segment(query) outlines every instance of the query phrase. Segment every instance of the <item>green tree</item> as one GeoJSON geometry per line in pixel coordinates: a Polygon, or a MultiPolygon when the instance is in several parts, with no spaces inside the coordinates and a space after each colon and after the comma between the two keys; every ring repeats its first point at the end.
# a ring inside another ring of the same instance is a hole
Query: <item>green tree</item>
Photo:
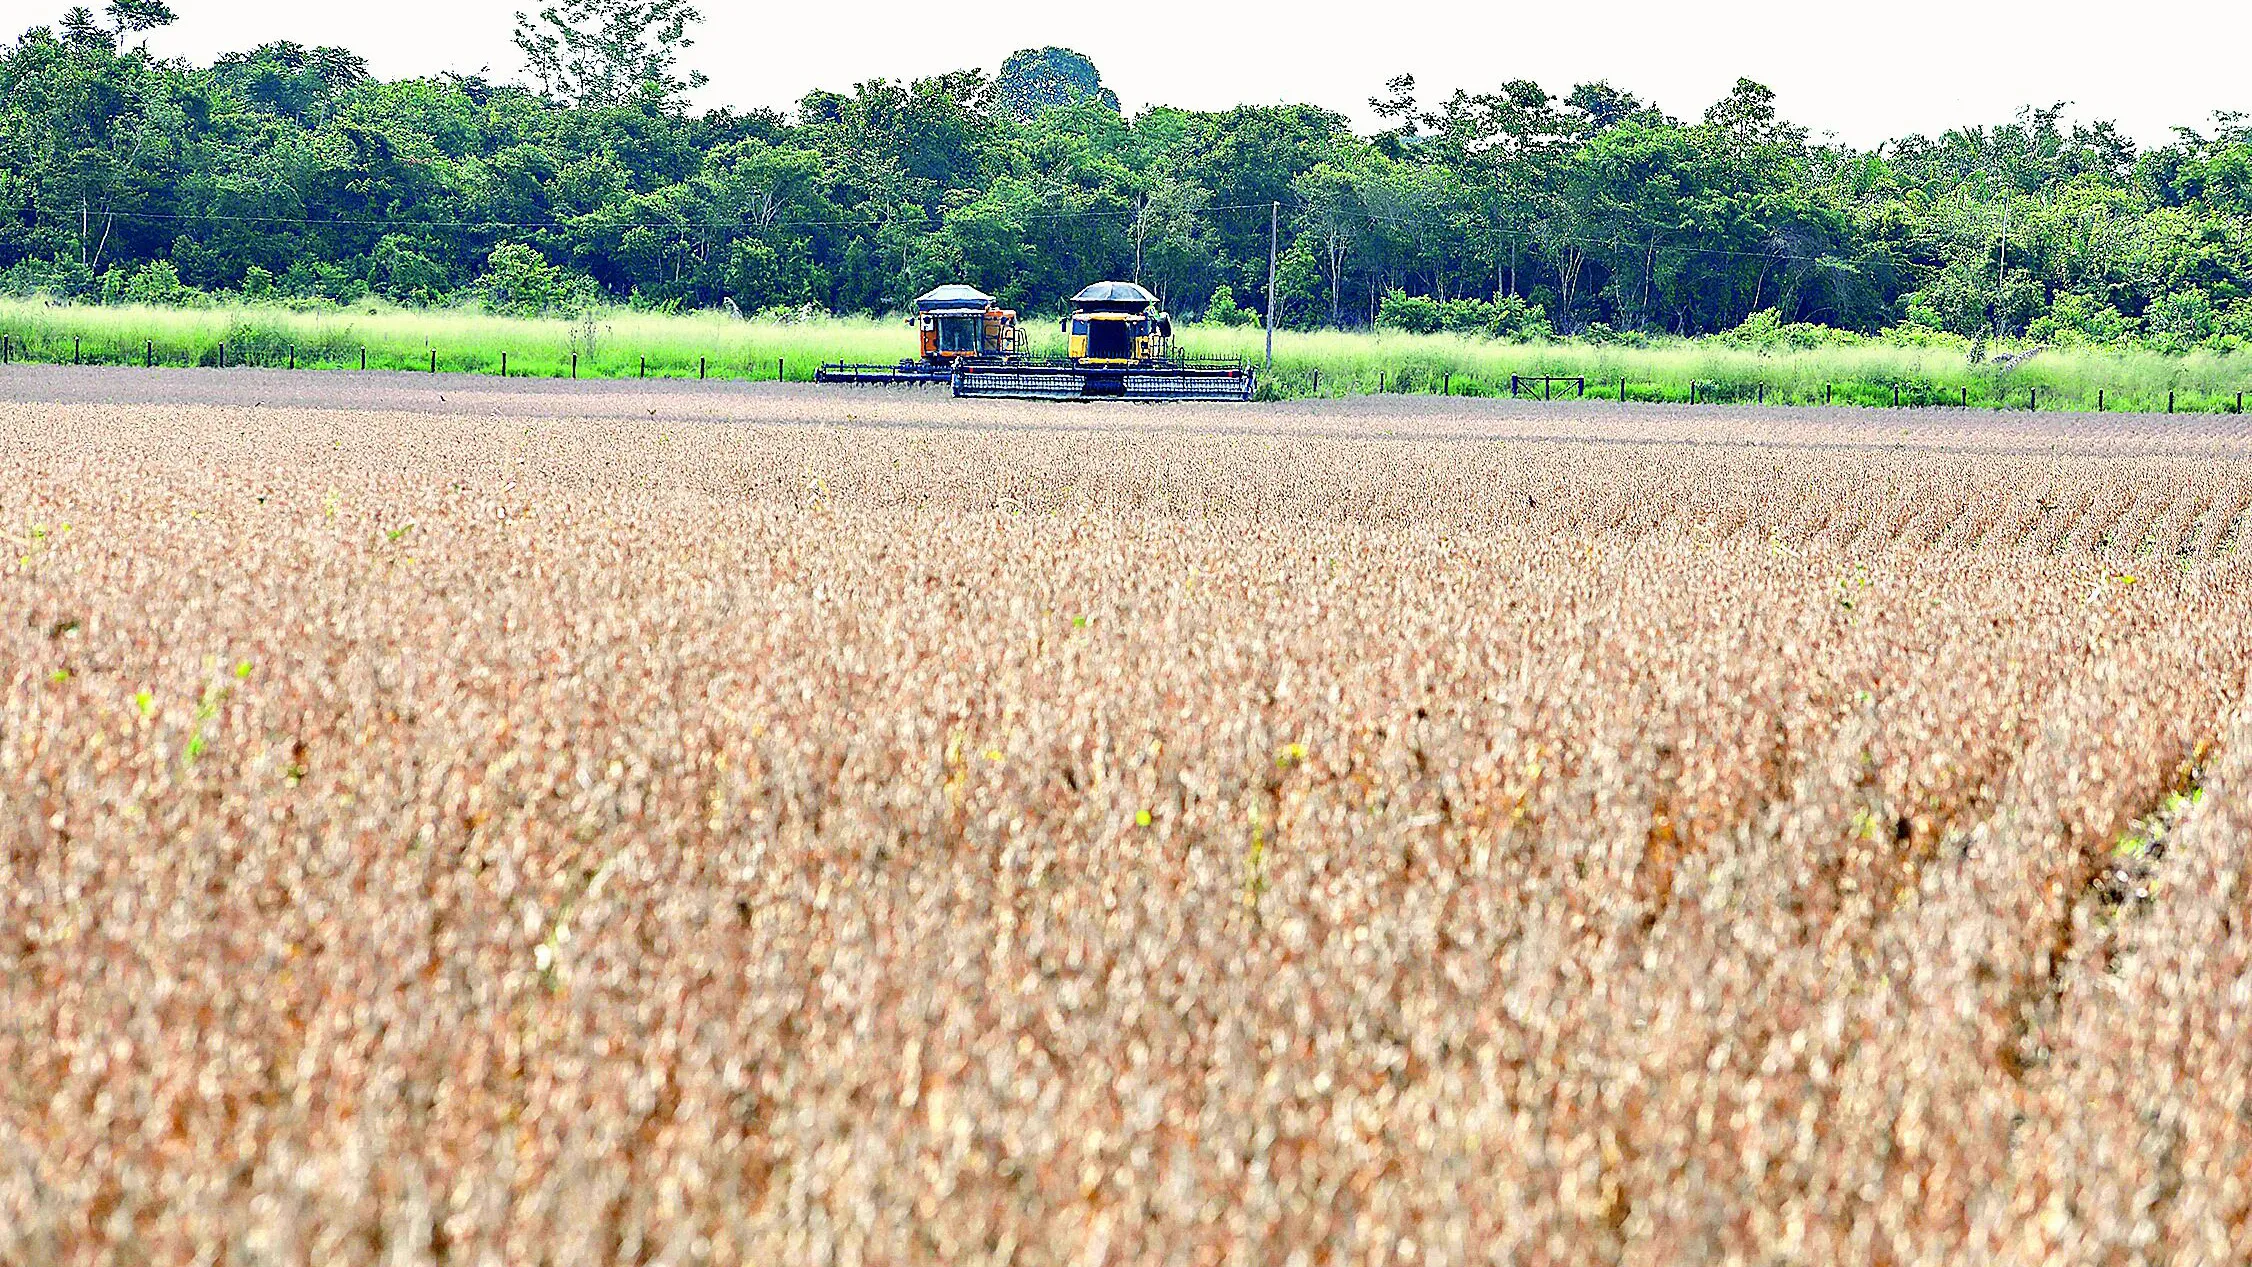
{"type": "Polygon", "coordinates": [[[1002,115],[1019,122],[1031,122],[1045,110],[1093,101],[1115,114],[1121,108],[1117,95],[1102,84],[1099,72],[1087,57],[1071,50],[1052,46],[1014,51],[1003,63],[993,82],[993,96],[1002,115]]]}
{"type": "Polygon", "coordinates": [[[655,109],[677,108],[679,94],[709,81],[701,71],[679,72],[680,54],[696,43],[688,31],[703,18],[691,0],[561,0],[540,10],[536,18],[518,11],[513,39],[542,93],[578,107],[635,105],[655,109]]]}
{"type": "Polygon", "coordinates": [[[490,252],[485,273],[475,285],[493,311],[512,315],[531,316],[559,313],[568,315],[582,310],[596,300],[592,280],[572,274],[546,260],[533,248],[522,243],[504,243],[490,252]]]}
{"type": "Polygon", "coordinates": [[[109,0],[104,9],[109,18],[114,37],[121,42],[129,34],[143,33],[169,25],[177,21],[176,13],[162,0],[109,0]]]}

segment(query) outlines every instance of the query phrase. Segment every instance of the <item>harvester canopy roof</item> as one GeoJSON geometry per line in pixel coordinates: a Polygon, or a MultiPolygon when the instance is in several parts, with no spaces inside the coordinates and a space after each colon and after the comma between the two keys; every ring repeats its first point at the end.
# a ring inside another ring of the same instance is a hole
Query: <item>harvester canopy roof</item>
{"type": "Polygon", "coordinates": [[[1151,292],[1132,282],[1114,281],[1102,281],[1090,285],[1072,297],[1072,303],[1079,307],[1107,309],[1114,311],[1139,311],[1155,305],[1158,299],[1151,292]]]}
{"type": "Polygon", "coordinates": [[[949,284],[937,287],[917,298],[914,305],[919,313],[957,312],[983,313],[993,305],[992,297],[966,284],[949,284]]]}

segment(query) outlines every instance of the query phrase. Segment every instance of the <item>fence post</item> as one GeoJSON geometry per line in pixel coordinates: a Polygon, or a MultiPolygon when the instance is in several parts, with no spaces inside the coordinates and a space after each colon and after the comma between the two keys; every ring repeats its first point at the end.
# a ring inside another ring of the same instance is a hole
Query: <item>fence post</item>
{"type": "Polygon", "coordinates": [[[1697,402],[1697,383],[1693,378],[1689,386],[1689,403],[1694,406],[1697,402]]]}
{"type": "Polygon", "coordinates": [[[1379,394],[1383,394],[1386,389],[1386,383],[1387,371],[1380,369],[1379,390],[1379,394]]]}
{"type": "Polygon", "coordinates": [[[500,355],[500,375],[504,378],[508,376],[507,363],[507,352],[504,350],[500,355]]]}
{"type": "Polygon", "coordinates": [[[1518,398],[1519,392],[1519,376],[1512,372],[1510,382],[1510,394],[1512,399],[1518,398]]]}
{"type": "Polygon", "coordinates": [[[367,353],[364,345],[359,348],[359,359],[360,363],[359,367],[363,372],[367,367],[367,353]]]}
{"type": "Polygon", "coordinates": [[[153,340],[145,341],[144,356],[144,368],[148,368],[153,367],[153,340]]]}
{"type": "Polygon", "coordinates": [[[0,333],[0,364],[7,364],[9,360],[9,336],[0,333]]]}
{"type": "Polygon", "coordinates": [[[290,345],[288,349],[288,369],[295,370],[294,345],[290,345]]]}
{"type": "Polygon", "coordinates": [[[433,375],[436,371],[436,365],[437,355],[434,347],[429,350],[430,371],[433,375]]]}
{"type": "Polygon", "coordinates": [[[707,357],[699,356],[699,380],[703,380],[706,376],[707,357]]]}
{"type": "Polygon", "coordinates": [[[2099,387],[2098,402],[2098,412],[2105,412],[2105,390],[2099,387]]]}
{"type": "Polygon", "coordinates": [[[646,356],[642,354],[639,358],[639,378],[646,379],[646,356]]]}
{"type": "Polygon", "coordinates": [[[1892,390],[1892,403],[1895,408],[1899,407],[1900,401],[1900,388],[1896,383],[1892,390]]]}
{"type": "Polygon", "coordinates": [[[785,377],[784,358],[777,357],[777,383],[785,381],[785,377]]]}
{"type": "Polygon", "coordinates": [[[2032,411],[2037,409],[2037,387],[2029,387],[2028,392],[2028,410],[2032,411]]]}
{"type": "Polygon", "coordinates": [[[225,369],[227,364],[226,349],[224,342],[220,342],[217,347],[217,354],[218,368],[225,369]]]}
{"type": "Polygon", "coordinates": [[[572,379],[576,380],[578,376],[578,367],[579,355],[574,351],[571,356],[571,366],[570,371],[572,379]]]}
{"type": "Polygon", "coordinates": [[[1312,383],[1311,390],[1313,394],[1318,395],[1320,383],[1320,370],[1316,366],[1312,371],[1312,383]]]}
{"type": "Polygon", "coordinates": [[[2170,389],[2168,395],[2167,413],[2171,414],[2175,412],[2175,392],[2170,389]]]}
{"type": "Polygon", "coordinates": [[[1762,381],[1756,385],[1756,403],[1760,405],[1764,405],[1764,382],[1762,381]]]}
{"type": "Polygon", "coordinates": [[[1442,383],[1442,394],[1451,396],[1451,372],[1447,372],[1443,374],[1442,383]]]}

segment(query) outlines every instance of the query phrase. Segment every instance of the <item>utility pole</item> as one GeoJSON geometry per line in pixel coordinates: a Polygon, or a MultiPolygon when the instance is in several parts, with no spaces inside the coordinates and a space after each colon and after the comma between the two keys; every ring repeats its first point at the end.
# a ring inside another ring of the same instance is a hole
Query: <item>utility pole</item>
{"type": "Polygon", "coordinates": [[[1266,369],[1271,372],[1273,360],[1273,341],[1275,325],[1275,299],[1277,268],[1277,247],[1279,239],[1279,200],[1271,203],[1270,230],[1270,265],[1267,291],[1266,314],[1266,346],[1265,361],[1266,369]]]}
{"type": "Polygon", "coordinates": [[[1135,255],[1133,280],[1138,286],[1141,282],[1142,255],[1145,232],[1145,222],[1148,203],[1148,196],[1146,192],[1138,197],[1134,231],[1134,241],[1135,255]]]}
{"type": "Polygon", "coordinates": [[[2006,335],[2004,309],[2006,301],[2006,261],[2009,208],[2008,191],[2004,190],[2002,204],[2002,224],[1999,248],[1999,257],[1995,311],[1995,329],[1997,338],[2006,335]]]}

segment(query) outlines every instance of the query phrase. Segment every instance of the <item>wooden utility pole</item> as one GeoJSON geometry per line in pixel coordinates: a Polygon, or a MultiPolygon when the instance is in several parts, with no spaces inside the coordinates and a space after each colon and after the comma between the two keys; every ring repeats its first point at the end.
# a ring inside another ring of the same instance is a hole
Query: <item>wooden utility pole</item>
{"type": "Polygon", "coordinates": [[[1279,239],[1279,200],[1271,203],[1270,230],[1270,262],[1266,306],[1266,339],[1265,366],[1271,373],[1273,360],[1273,342],[1275,326],[1275,298],[1277,271],[1277,247],[1279,239]]]}
{"type": "Polygon", "coordinates": [[[2009,209],[2008,194],[2006,189],[2003,194],[2002,215],[1994,325],[1997,338],[2006,335],[2004,308],[2006,303],[2006,257],[2009,209]]]}
{"type": "Polygon", "coordinates": [[[1148,202],[1148,196],[1146,192],[1138,197],[1134,229],[1134,245],[1135,255],[1133,280],[1138,286],[1141,282],[1143,245],[1146,229],[1146,217],[1148,202]]]}

